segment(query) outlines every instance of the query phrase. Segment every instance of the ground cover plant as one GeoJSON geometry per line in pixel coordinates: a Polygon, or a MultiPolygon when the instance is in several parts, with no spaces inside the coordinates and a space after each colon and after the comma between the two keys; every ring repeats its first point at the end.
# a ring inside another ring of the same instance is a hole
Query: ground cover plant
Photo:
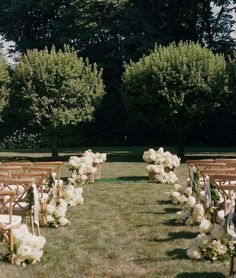
{"type": "MultiPolygon", "coordinates": [[[[187,258],[186,251],[190,244],[190,240],[196,236],[199,228],[176,225],[175,220],[175,214],[180,208],[170,203],[166,192],[171,190],[172,186],[149,182],[145,168],[145,163],[139,162],[108,162],[104,165],[102,180],[93,184],[89,184],[84,187],[84,205],[76,209],[72,207],[68,209],[68,216],[73,224],[68,226],[57,229],[42,228],[41,233],[48,239],[44,249],[45,253],[43,261],[37,265],[27,266],[27,268],[17,267],[0,261],[0,269],[1,277],[26,277],[151,277],[225,277],[229,267],[226,263],[219,262],[211,263],[207,261],[193,261],[187,258]]],[[[176,173],[181,182],[185,182],[188,172],[185,164],[181,164],[176,173]]],[[[63,165],[63,176],[68,176],[68,169],[63,165]]]]}

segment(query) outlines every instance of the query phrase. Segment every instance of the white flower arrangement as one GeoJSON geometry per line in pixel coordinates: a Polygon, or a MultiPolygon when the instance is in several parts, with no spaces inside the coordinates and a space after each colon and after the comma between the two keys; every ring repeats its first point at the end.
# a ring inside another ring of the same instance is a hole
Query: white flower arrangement
{"type": "Polygon", "coordinates": [[[167,183],[172,184],[177,183],[178,179],[174,172],[174,169],[180,165],[180,161],[178,157],[176,155],[172,155],[169,151],[165,152],[163,148],[159,148],[156,152],[154,149],[148,149],[150,150],[144,152],[143,157],[144,161],[150,164],[146,167],[147,172],[148,172],[151,179],[161,183],[167,183]]]}
{"type": "Polygon", "coordinates": [[[177,223],[188,225],[194,225],[199,224],[204,218],[205,220],[205,211],[203,205],[199,203],[197,203],[196,199],[192,196],[191,196],[187,198],[186,204],[184,208],[176,213],[177,223]]]}
{"type": "Polygon", "coordinates": [[[37,236],[30,233],[27,226],[22,224],[19,228],[13,229],[14,252],[13,257],[14,263],[18,265],[33,264],[40,261],[40,260],[43,255],[43,248],[46,242],[45,237],[41,236],[37,236]]]}
{"type": "Polygon", "coordinates": [[[188,186],[186,187],[179,184],[175,183],[173,187],[174,187],[174,191],[172,191],[169,193],[169,197],[173,204],[186,204],[186,203],[188,199],[192,194],[192,188],[188,186]]]}
{"type": "Polygon", "coordinates": [[[82,205],[84,201],[83,196],[82,198],[83,189],[80,187],[75,188],[72,184],[69,184],[63,187],[63,193],[62,198],[66,201],[67,205],[73,206],[82,205]]]}
{"type": "Polygon", "coordinates": [[[206,259],[214,261],[217,260],[225,260],[229,259],[230,255],[233,250],[233,246],[231,243],[230,239],[227,235],[224,226],[219,224],[213,224],[209,221],[204,218],[199,226],[200,234],[191,241],[190,247],[187,251],[187,256],[192,259],[206,259]]]}
{"type": "Polygon", "coordinates": [[[49,226],[57,228],[59,226],[65,226],[71,222],[65,217],[67,209],[67,203],[64,199],[60,198],[59,201],[56,197],[55,199],[52,198],[50,202],[47,206],[47,219],[49,226]]]}

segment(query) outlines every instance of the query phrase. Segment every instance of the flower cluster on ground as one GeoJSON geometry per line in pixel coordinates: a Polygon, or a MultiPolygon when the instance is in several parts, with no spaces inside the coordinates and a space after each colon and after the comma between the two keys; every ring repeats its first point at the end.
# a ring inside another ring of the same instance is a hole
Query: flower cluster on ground
{"type": "Polygon", "coordinates": [[[143,156],[143,160],[149,164],[146,167],[146,169],[149,174],[150,179],[156,181],[160,183],[166,183],[173,184],[177,182],[179,180],[174,172],[175,168],[179,166],[180,164],[180,160],[177,156],[172,154],[168,151],[163,151],[165,150],[161,147],[156,152],[154,149],[150,149],[144,152],[143,156]]]}
{"type": "Polygon", "coordinates": [[[40,260],[43,255],[43,248],[46,242],[46,241],[45,237],[41,236],[37,236],[30,233],[27,226],[22,224],[19,228],[13,229],[14,251],[14,255],[13,257],[14,263],[18,265],[33,264],[40,261],[40,260]]]}
{"type": "Polygon", "coordinates": [[[226,231],[225,225],[215,223],[211,223],[208,219],[203,219],[199,227],[200,234],[195,237],[191,242],[190,246],[187,250],[187,256],[192,259],[206,259],[214,261],[217,260],[228,260],[234,248],[229,236],[226,231]]]}

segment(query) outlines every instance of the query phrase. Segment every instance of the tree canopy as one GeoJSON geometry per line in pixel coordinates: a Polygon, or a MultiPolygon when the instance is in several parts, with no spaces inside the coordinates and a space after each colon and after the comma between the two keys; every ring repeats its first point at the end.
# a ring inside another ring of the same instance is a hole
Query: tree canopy
{"type": "Polygon", "coordinates": [[[63,51],[56,51],[54,47],[50,51],[47,49],[39,51],[37,50],[30,50],[24,55],[14,71],[13,82],[13,101],[22,103],[19,112],[23,116],[28,118],[31,122],[36,123],[43,127],[50,126],[52,133],[52,145],[55,157],[57,155],[56,136],[56,128],[70,124],[74,125],[80,122],[91,121],[94,111],[104,94],[104,85],[101,77],[102,71],[97,69],[96,64],[90,65],[87,59],[84,63],[82,58],[77,58],[76,52],[68,47],[63,51]]]}
{"type": "Polygon", "coordinates": [[[178,155],[183,157],[184,153],[184,137],[186,132],[199,120],[221,105],[225,96],[226,74],[226,64],[223,57],[218,55],[214,55],[209,49],[203,48],[198,44],[180,42],[178,45],[172,44],[166,47],[156,47],[154,51],[149,55],[142,58],[136,63],[132,62],[126,68],[123,78],[123,98],[131,119],[137,122],[144,119],[148,122],[155,122],[162,121],[171,122],[175,125],[178,148],[178,155]]]}
{"type": "Polygon", "coordinates": [[[9,92],[10,78],[7,66],[7,64],[3,56],[0,53],[0,120],[2,120],[1,114],[6,105],[7,105],[8,101],[9,92]]]}

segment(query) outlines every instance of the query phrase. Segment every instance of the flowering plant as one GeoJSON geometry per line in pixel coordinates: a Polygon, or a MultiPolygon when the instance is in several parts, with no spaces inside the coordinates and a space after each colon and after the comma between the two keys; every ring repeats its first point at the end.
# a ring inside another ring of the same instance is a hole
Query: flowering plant
{"type": "Polygon", "coordinates": [[[228,260],[230,256],[234,249],[230,238],[227,234],[223,225],[217,224],[212,224],[209,220],[203,219],[199,227],[200,234],[191,241],[190,247],[187,251],[187,256],[192,259],[206,259],[214,261],[217,260],[228,260]]]}
{"type": "Polygon", "coordinates": [[[14,133],[4,138],[2,142],[0,144],[0,148],[9,149],[35,149],[39,148],[42,143],[41,136],[40,134],[35,134],[27,132],[25,128],[22,129],[24,130],[15,130],[14,133]]]}
{"type": "Polygon", "coordinates": [[[65,217],[67,209],[67,202],[61,198],[56,202],[53,199],[47,206],[47,220],[50,226],[53,227],[57,228],[59,226],[64,226],[70,223],[68,219],[65,217]]]}
{"type": "Polygon", "coordinates": [[[150,150],[144,152],[143,157],[144,161],[148,162],[150,164],[146,166],[147,173],[148,172],[151,179],[157,181],[161,183],[168,183],[172,184],[177,182],[178,179],[174,172],[174,169],[179,166],[180,162],[179,158],[175,155],[173,155],[169,152],[164,152],[164,148],[160,148],[156,151],[153,149],[148,149],[150,150]]]}
{"type": "Polygon", "coordinates": [[[198,224],[202,221],[201,220],[205,218],[205,211],[203,206],[201,203],[197,203],[197,201],[195,197],[191,196],[187,198],[186,204],[184,208],[176,213],[177,219],[177,223],[185,224],[186,225],[191,225],[198,224]]]}
{"type": "Polygon", "coordinates": [[[25,263],[29,264],[33,264],[39,261],[40,261],[41,258],[43,254],[43,248],[46,242],[45,237],[41,236],[37,236],[30,233],[27,226],[22,224],[19,228],[13,229],[14,252],[13,257],[14,263],[18,265],[24,265],[25,263]]]}
{"type": "Polygon", "coordinates": [[[66,201],[67,205],[74,206],[78,205],[82,205],[84,201],[83,196],[82,198],[83,189],[80,187],[75,188],[72,184],[69,184],[65,186],[64,185],[62,198],[66,201]]]}

